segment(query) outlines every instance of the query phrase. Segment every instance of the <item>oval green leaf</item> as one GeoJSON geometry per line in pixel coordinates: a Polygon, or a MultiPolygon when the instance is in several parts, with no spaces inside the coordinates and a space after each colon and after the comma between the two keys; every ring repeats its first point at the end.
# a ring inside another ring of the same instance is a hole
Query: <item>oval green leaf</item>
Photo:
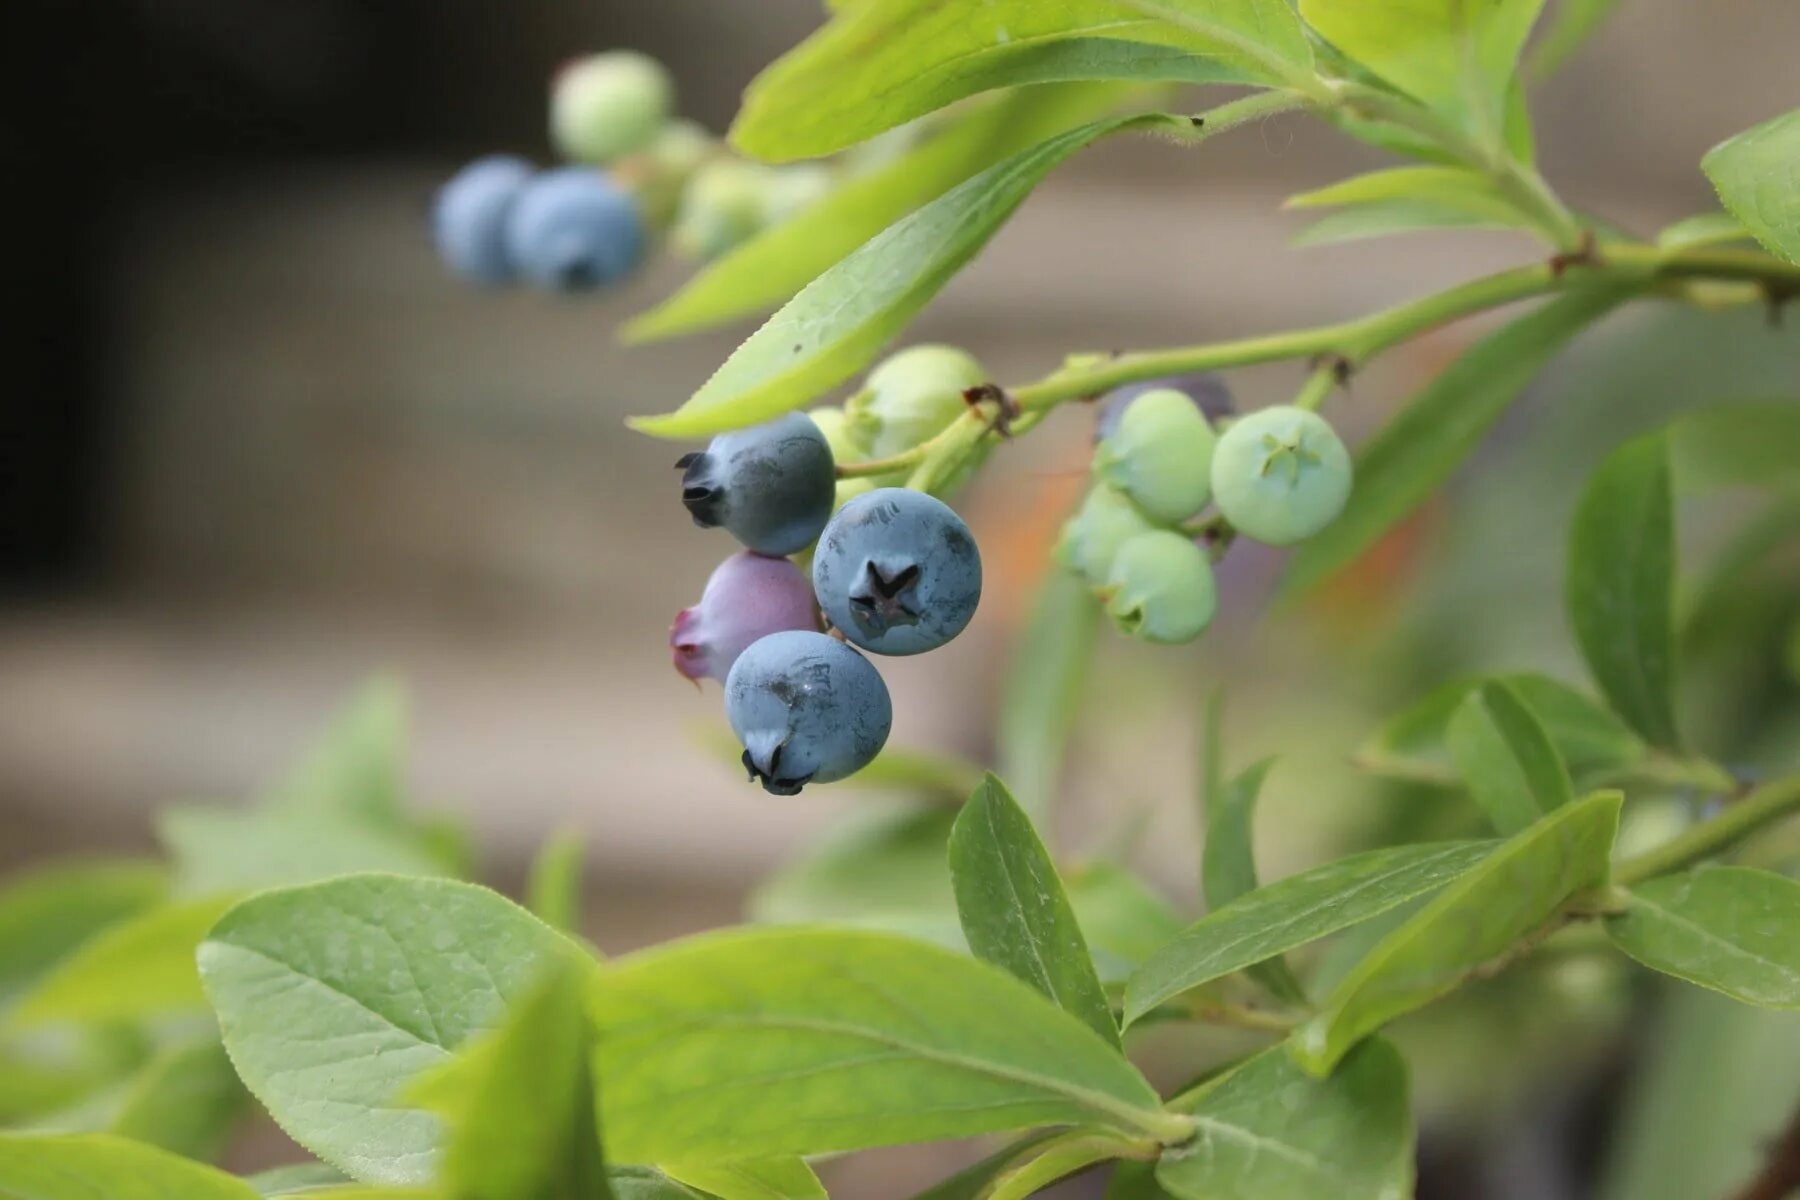
{"type": "Polygon", "coordinates": [[[928,0],[868,0],[845,11],[753,80],[730,134],[734,143],[753,156],[777,161],[826,155],[981,91],[1022,84],[1096,79],[1238,81],[1298,71],[1311,62],[1305,33],[1284,0],[1167,0],[1159,5],[1118,0],[1069,0],[1049,6],[1036,0],[985,0],[980,6],[944,5],[928,0]],[[1232,69],[1189,61],[1194,53],[1216,55],[1232,69]]]}
{"type": "Polygon", "coordinates": [[[707,382],[675,413],[630,419],[632,427],[659,437],[698,437],[767,420],[801,406],[865,366],[979,249],[1050,170],[1070,155],[1099,138],[1129,128],[1189,129],[1188,119],[1159,115],[1141,115],[1091,122],[1044,141],[981,172],[891,226],[813,280],[734,351],[707,382]]]}
{"type": "Polygon", "coordinates": [[[1565,591],[1566,607],[1578,645],[1598,685],[1615,711],[1651,744],[1674,748],[1679,742],[1673,706],[1674,650],[1673,646],[1674,524],[1670,458],[1666,434],[1659,432],[1636,438],[1612,452],[1588,480],[1571,523],[1565,591]]]}
{"type": "Polygon", "coordinates": [[[1648,881],[1631,888],[1631,905],[1624,914],[1607,920],[1607,930],[1615,945],[1647,967],[1723,993],[1745,1003],[1772,1008],[1800,1008],[1800,882],[1772,872],[1740,867],[1706,867],[1648,881]]]}
{"type": "Polygon", "coordinates": [[[325,1161],[368,1183],[419,1184],[432,1179],[443,1128],[438,1116],[396,1098],[422,1074],[451,1060],[454,1049],[499,1024],[510,1002],[526,993],[556,956],[579,954],[568,940],[501,896],[478,886],[441,880],[362,875],[258,894],[226,914],[199,949],[200,971],[234,1063],[245,1084],[290,1136],[325,1161]]]}
{"type": "Polygon", "coordinates": [[[40,977],[59,960],[106,927],[142,911],[166,896],[168,886],[166,872],[157,864],[129,860],[113,861],[94,860],[55,863],[14,876],[0,893],[0,1004],[40,977]]]}
{"type": "Polygon", "coordinates": [[[106,1135],[44,1135],[0,1134],[0,1195],[33,1200],[258,1200],[257,1192],[241,1180],[213,1168],[137,1142],[106,1135]]]}
{"type": "Polygon", "coordinates": [[[1403,1060],[1388,1042],[1374,1038],[1355,1050],[1329,1078],[1307,1077],[1278,1046],[1262,1052],[1209,1083],[1181,1108],[1192,1113],[1198,1125],[1196,1140],[1164,1154],[1156,1171],[1157,1182],[1178,1200],[1390,1200],[1411,1193],[1414,1139],[1407,1073],[1403,1060]]]}
{"type": "Polygon", "coordinates": [[[1138,1134],[1178,1126],[1134,1067],[1094,1031],[1009,974],[930,944],[866,930],[740,929],[704,935],[617,960],[599,975],[594,991],[602,1118],[610,1154],[623,1163],[821,1153],[1058,1124],[1097,1124],[1138,1134]]]}
{"type": "MultiPolygon", "coordinates": [[[[1202,895],[1209,909],[1216,911],[1259,888],[1253,848],[1253,816],[1261,788],[1274,759],[1266,759],[1251,766],[1220,789],[1207,803],[1207,823],[1202,858],[1202,895]]],[[[1246,968],[1252,976],[1281,1000],[1293,1003],[1305,1003],[1305,992],[1283,959],[1277,956],[1246,968]]]]}
{"type": "Polygon", "coordinates": [[[1127,983],[1124,1008],[1125,1022],[1134,1021],[1165,1001],[1188,990],[1376,916],[1442,886],[1482,862],[1495,847],[1492,842],[1445,842],[1397,846],[1360,853],[1286,878],[1249,893],[1195,923],[1151,957],[1127,983]]]}
{"type": "Polygon", "coordinates": [[[1502,844],[1381,941],[1337,984],[1314,1018],[1299,1028],[1289,1042],[1290,1051],[1303,1068],[1316,1075],[1326,1075],[1360,1040],[1394,1018],[1420,1007],[1457,986],[1466,974],[1512,946],[1516,940],[1542,925],[1576,892],[1605,882],[1622,799],[1618,793],[1596,793],[1560,808],[1502,844]]]}
{"type": "Polygon", "coordinates": [[[1450,718],[1447,734],[1450,751],[1475,801],[1502,835],[1518,833],[1542,816],[1574,799],[1573,783],[1546,729],[1520,696],[1502,682],[1489,681],[1467,695],[1450,718]]]}
{"type": "Polygon", "coordinates": [[[1062,881],[1031,821],[996,778],[990,774],[969,798],[956,821],[949,839],[949,865],[962,927],[973,954],[1028,983],[1109,1041],[1118,1044],[1119,1030],[1062,881]]]}
{"type": "Polygon", "coordinates": [[[1701,163],[1724,205],[1767,250],[1791,262],[1800,262],[1800,108],[1738,134],[1707,153],[1701,163]]]}

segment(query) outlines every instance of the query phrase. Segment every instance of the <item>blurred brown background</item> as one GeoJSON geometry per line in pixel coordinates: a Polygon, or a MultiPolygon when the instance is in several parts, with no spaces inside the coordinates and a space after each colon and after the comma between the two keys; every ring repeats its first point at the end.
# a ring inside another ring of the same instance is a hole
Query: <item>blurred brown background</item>
{"type": "MultiPolygon", "coordinates": [[[[246,797],[271,778],[363,676],[380,667],[404,677],[414,697],[416,790],[474,823],[489,873],[505,882],[548,829],[571,824],[588,835],[595,937],[613,949],[736,918],[744,890],[857,799],[849,788],[776,803],[695,747],[692,730],[718,720],[716,687],[698,695],[669,670],[664,630],[728,549],[723,534],[694,531],[674,502],[673,447],[628,434],[620,418],[676,405],[730,349],[731,334],[627,352],[610,330],[677,284],[682,271],[665,262],[604,299],[579,303],[475,293],[447,279],[426,243],[422,213],[431,189],[464,159],[501,148],[545,159],[544,82],[558,61],[588,49],[632,45],[671,64],[688,113],[722,129],[750,75],[817,22],[816,0],[665,0],[652,4],[382,0],[13,0],[4,43],[9,191],[0,485],[0,872],[60,851],[147,844],[154,806],[173,799],[246,797]]],[[[1282,196],[1378,163],[1378,156],[1305,119],[1284,117],[1187,153],[1144,143],[1097,148],[1056,176],[918,324],[914,336],[965,343],[1004,381],[1038,376],[1069,350],[1172,344],[1339,319],[1537,252],[1509,235],[1438,235],[1295,252],[1284,245],[1303,221],[1277,209],[1282,196]]],[[[1196,700],[1218,680],[1244,681],[1231,729],[1241,761],[1308,733],[1270,807],[1269,873],[1301,863],[1363,803],[1340,760],[1384,704],[1415,693],[1412,679],[1372,688],[1355,670],[1358,652],[1388,636],[1414,553],[1403,546],[1353,590],[1284,623],[1258,619],[1272,559],[1239,566],[1227,628],[1195,651],[1153,653],[1110,640],[1068,783],[1067,833],[1076,846],[1105,835],[1125,806],[1158,803],[1146,866],[1178,895],[1192,893],[1187,808],[1196,700]]],[[[1712,204],[1695,162],[1715,140],[1791,106],[1800,5],[1720,0],[1704,4],[1631,4],[1534,102],[1545,172],[1574,203],[1644,231],[1712,204]]],[[[1087,422],[1074,412],[998,456],[962,502],[996,569],[977,627],[952,653],[892,663],[897,744],[985,755],[1003,656],[1048,541],[1080,482],[1087,422]]],[[[1542,665],[1568,661],[1554,606],[1559,516],[1539,540],[1500,544],[1517,569],[1456,577],[1490,604],[1513,588],[1537,611],[1500,620],[1476,650],[1452,632],[1411,653],[1422,683],[1463,665],[1542,665]]],[[[1336,408],[1347,430],[1367,429],[1474,335],[1460,327],[1384,361],[1336,408]]],[[[1800,378],[1794,339],[1739,320],[1689,344],[1744,365],[1760,388],[1800,378]]],[[[1448,558],[1499,509],[1484,501],[1422,527],[1428,551],[1448,558]]],[[[1592,446],[1596,433],[1548,402],[1507,436],[1544,442],[1546,426],[1592,446]]],[[[1278,401],[1300,378],[1284,368],[1247,372],[1233,382],[1247,405],[1278,401]]],[[[1639,417],[1629,365],[1608,368],[1620,409],[1639,417]]],[[[1572,496],[1578,469],[1550,479],[1552,496],[1572,496]]]]}

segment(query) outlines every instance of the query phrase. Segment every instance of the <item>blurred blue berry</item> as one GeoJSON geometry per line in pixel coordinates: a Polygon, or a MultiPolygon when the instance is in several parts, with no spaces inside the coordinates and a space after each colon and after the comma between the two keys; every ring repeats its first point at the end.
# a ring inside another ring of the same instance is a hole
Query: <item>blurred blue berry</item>
{"type": "Polygon", "coordinates": [[[497,155],[479,159],[465,166],[438,191],[433,204],[431,219],[434,240],[440,256],[453,271],[472,282],[493,286],[511,283],[516,273],[506,248],[505,231],[509,211],[532,176],[532,167],[520,158],[497,155]]]}
{"type": "Polygon", "coordinates": [[[587,168],[562,168],[542,173],[525,185],[506,216],[505,239],[507,253],[519,275],[549,291],[572,292],[594,289],[622,278],[638,263],[644,251],[644,228],[634,200],[605,175],[587,168]]]}

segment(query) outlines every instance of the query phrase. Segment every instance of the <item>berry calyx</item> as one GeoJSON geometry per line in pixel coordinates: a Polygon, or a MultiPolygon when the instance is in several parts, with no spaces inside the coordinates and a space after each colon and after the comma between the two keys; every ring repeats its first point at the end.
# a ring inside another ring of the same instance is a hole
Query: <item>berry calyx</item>
{"type": "Polygon", "coordinates": [[[821,534],[812,565],[814,591],[826,616],[852,643],[877,653],[900,656],[921,653],[949,642],[968,624],[978,605],[982,585],[981,562],[975,540],[965,524],[946,504],[924,493],[901,488],[878,488],[848,501],[821,534]]]}
{"type": "Polygon", "coordinates": [[[675,670],[690,681],[712,678],[723,682],[737,659],[752,643],[769,634],[790,630],[819,631],[819,618],[809,579],[792,561],[743,551],[726,558],[710,575],[698,604],[678,612],[669,634],[675,670]]]}
{"type": "Polygon", "coordinates": [[[1099,477],[1135,502],[1152,518],[1167,523],[1183,521],[1199,512],[1210,499],[1212,457],[1218,440],[1206,418],[1188,395],[1172,389],[1160,388],[1144,392],[1125,405],[1113,430],[1099,443],[1093,463],[1099,477]]]}
{"type": "Polygon", "coordinates": [[[836,483],[832,453],[818,425],[804,413],[790,413],[771,422],[715,437],[705,451],[683,456],[676,465],[684,471],[682,501],[699,527],[723,527],[749,549],[763,555],[782,556],[802,550],[817,538],[831,515],[836,483]]]}
{"type": "Polygon", "coordinates": [[[838,781],[863,768],[879,753],[891,729],[892,709],[888,691],[876,669],[861,654],[836,639],[820,633],[794,631],[771,634],[755,642],[740,655],[726,678],[725,697],[728,719],[743,748],[742,761],[752,780],[760,782],[767,793],[784,796],[798,794],[807,783],[838,781]]]}
{"type": "Polygon", "coordinates": [[[1212,481],[1215,501],[1221,514],[1243,535],[1271,545],[1286,546],[1306,539],[1330,524],[1344,508],[1352,488],[1353,468],[1350,455],[1329,424],[1313,412],[1290,406],[1278,406],[1253,412],[1233,423],[1221,436],[1213,458],[1212,481]]]}
{"type": "Polygon", "coordinates": [[[1204,550],[1191,539],[1173,531],[1155,530],[1129,539],[1119,549],[1102,595],[1108,613],[1121,632],[1142,640],[1163,644],[1179,644],[1194,640],[1209,625],[1217,610],[1217,592],[1211,565],[1204,550]]]}

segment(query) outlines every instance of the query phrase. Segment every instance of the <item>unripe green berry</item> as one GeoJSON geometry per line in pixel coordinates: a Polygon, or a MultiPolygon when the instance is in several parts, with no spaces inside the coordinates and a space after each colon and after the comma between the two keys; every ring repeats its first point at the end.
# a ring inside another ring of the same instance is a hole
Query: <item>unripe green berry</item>
{"type": "Polygon", "coordinates": [[[1101,483],[1091,489],[1080,507],[1065,525],[1055,553],[1059,562],[1083,575],[1094,588],[1103,587],[1109,579],[1115,557],[1123,543],[1158,528],[1128,497],[1101,483]]]}
{"type": "Polygon", "coordinates": [[[1343,509],[1351,491],[1353,471],[1350,455],[1331,427],[1315,413],[1292,406],[1277,406],[1256,411],[1236,421],[1221,435],[1213,458],[1212,481],[1215,502],[1221,514],[1242,534],[1270,545],[1283,546],[1302,541],[1329,525],[1343,509]]]}
{"type": "Polygon", "coordinates": [[[1123,634],[1159,644],[1178,644],[1193,640],[1206,628],[1216,614],[1217,596],[1211,565],[1204,550],[1190,538],[1170,530],[1154,530],[1129,539],[1119,548],[1102,595],[1109,615],[1123,634]]]}
{"type": "Polygon", "coordinates": [[[695,171],[682,193],[671,238],[679,253],[705,261],[722,255],[761,230],[765,221],[766,166],[738,159],[722,158],[706,162],[695,171]]]}
{"type": "MultiPolygon", "coordinates": [[[[847,418],[842,408],[833,406],[811,409],[808,414],[824,435],[832,452],[834,463],[841,465],[858,461],[864,457],[865,451],[851,439],[847,418]]],[[[837,480],[833,510],[840,508],[849,500],[877,486],[876,479],[869,477],[851,477],[837,480]]]]}
{"type": "Polygon", "coordinates": [[[647,147],[668,118],[673,102],[673,85],[665,68],[653,58],[635,51],[619,50],[592,55],[569,64],[554,79],[551,101],[551,138],[559,153],[576,162],[604,164],[647,147]]]}
{"type": "Polygon", "coordinates": [[[1117,426],[1101,442],[1095,452],[1094,465],[1100,478],[1132,499],[1152,517],[1170,523],[1189,519],[1203,508],[1211,496],[1210,468],[1217,439],[1209,423],[1190,397],[1169,387],[1148,391],[1131,400],[1120,415],[1117,426]]]}
{"type": "Polygon", "coordinates": [[[834,174],[830,168],[818,163],[800,163],[776,168],[768,172],[764,179],[763,214],[766,224],[773,226],[790,218],[830,193],[834,185],[834,174]]]}
{"type": "Polygon", "coordinates": [[[673,221],[688,180],[718,149],[717,141],[704,127],[691,120],[677,119],[666,124],[644,150],[614,164],[613,175],[636,194],[647,218],[660,228],[666,227],[673,221]]]}
{"type": "Polygon", "coordinates": [[[853,438],[868,447],[869,457],[882,458],[902,453],[935,436],[966,410],[963,392],[986,381],[986,374],[979,362],[963,350],[946,345],[928,344],[904,348],[877,365],[868,375],[864,389],[846,405],[853,438]]]}

